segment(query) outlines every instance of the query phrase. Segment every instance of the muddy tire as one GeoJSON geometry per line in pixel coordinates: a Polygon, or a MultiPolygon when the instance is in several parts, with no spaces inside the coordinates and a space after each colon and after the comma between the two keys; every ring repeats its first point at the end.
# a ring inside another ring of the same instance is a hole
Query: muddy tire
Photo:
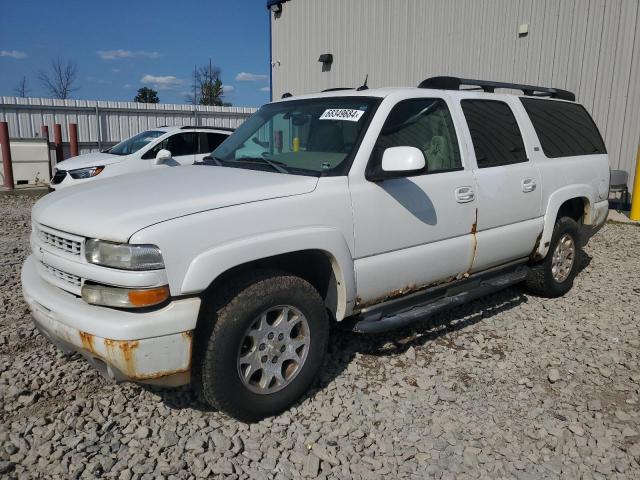
{"type": "Polygon", "coordinates": [[[537,295],[550,298],[562,296],[571,289],[579,267],[580,240],[579,227],[575,220],[567,217],[562,217],[556,221],[548,252],[544,259],[530,266],[530,272],[525,282],[528,290],[537,295]]]}
{"type": "Polygon", "coordinates": [[[199,343],[195,358],[194,381],[201,398],[213,407],[244,422],[253,422],[284,411],[301,398],[311,385],[323,363],[329,336],[329,319],[322,299],[314,287],[301,278],[277,271],[259,271],[237,278],[213,298],[204,302],[198,331],[199,343]]]}

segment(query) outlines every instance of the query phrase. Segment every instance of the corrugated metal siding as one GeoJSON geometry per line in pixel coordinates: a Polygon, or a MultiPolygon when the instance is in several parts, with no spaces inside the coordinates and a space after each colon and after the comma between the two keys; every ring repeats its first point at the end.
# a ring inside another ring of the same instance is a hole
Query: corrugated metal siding
{"type": "Polygon", "coordinates": [[[436,75],[451,75],[554,86],[575,92],[578,100],[591,112],[605,139],[613,167],[627,170],[633,178],[636,154],[640,139],[640,11],[639,0],[296,0],[283,3],[283,13],[277,18],[272,15],[273,97],[278,98],[285,92],[301,94],[333,87],[352,87],[360,85],[369,73],[369,86],[415,86],[424,78],[436,75]],[[324,73],[317,57],[324,53],[333,53],[334,61],[330,71],[324,73]],[[519,38],[516,31],[521,23],[529,24],[529,36],[519,38]]]}
{"type": "Polygon", "coordinates": [[[40,136],[41,125],[48,125],[51,139],[53,141],[53,124],[61,123],[63,142],[68,142],[68,123],[78,123],[78,137],[82,153],[97,148],[98,144],[111,145],[142,131],[162,125],[199,125],[206,126],[237,127],[256,110],[255,108],[198,106],[189,105],[173,104],[147,104],[128,102],[78,100],[62,100],[35,98],[0,97],[0,121],[8,121],[10,138],[32,138],[40,136]],[[82,145],[85,141],[92,145],[82,145]]]}

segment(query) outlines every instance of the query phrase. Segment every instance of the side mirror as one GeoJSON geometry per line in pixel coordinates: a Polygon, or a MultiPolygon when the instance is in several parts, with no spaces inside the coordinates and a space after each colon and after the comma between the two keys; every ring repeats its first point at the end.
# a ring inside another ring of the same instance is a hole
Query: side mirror
{"type": "Polygon", "coordinates": [[[425,160],[423,152],[415,147],[403,146],[391,147],[386,149],[383,154],[382,161],[382,170],[386,173],[390,173],[395,174],[399,173],[404,175],[418,172],[425,168],[425,160]]]}
{"type": "Polygon", "coordinates": [[[157,154],[155,160],[155,164],[158,165],[162,164],[168,161],[172,158],[172,155],[170,151],[165,149],[161,149],[157,154]]]}
{"type": "Polygon", "coordinates": [[[371,181],[381,181],[386,179],[410,176],[422,172],[425,168],[426,164],[424,155],[422,151],[415,147],[404,146],[385,148],[382,158],[381,167],[376,168],[375,171],[367,172],[366,178],[371,181]]]}

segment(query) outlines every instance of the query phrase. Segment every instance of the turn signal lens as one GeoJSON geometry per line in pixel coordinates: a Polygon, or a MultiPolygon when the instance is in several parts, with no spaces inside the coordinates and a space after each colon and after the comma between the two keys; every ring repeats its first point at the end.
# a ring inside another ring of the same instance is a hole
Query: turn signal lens
{"type": "Polygon", "coordinates": [[[81,294],[84,301],[90,304],[120,308],[139,308],[148,307],[160,304],[167,300],[170,296],[168,285],[146,289],[135,289],[115,287],[88,283],[82,286],[81,294]]]}
{"type": "Polygon", "coordinates": [[[164,286],[152,289],[138,290],[133,290],[128,293],[130,303],[135,307],[143,307],[155,305],[163,302],[169,298],[169,290],[167,286],[164,286]]]}

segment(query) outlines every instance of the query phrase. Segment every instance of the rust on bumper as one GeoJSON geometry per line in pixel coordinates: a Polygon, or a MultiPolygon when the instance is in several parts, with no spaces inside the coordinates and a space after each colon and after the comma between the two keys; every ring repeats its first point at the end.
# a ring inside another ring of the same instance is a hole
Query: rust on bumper
{"type": "Polygon", "coordinates": [[[80,346],[85,353],[102,361],[108,366],[108,370],[112,370],[109,376],[120,379],[144,382],[150,380],[156,380],[182,373],[189,373],[191,368],[192,340],[192,330],[170,336],[173,348],[154,349],[152,344],[154,339],[136,340],[124,340],[104,339],[79,330],[78,334],[80,346]],[[162,368],[161,362],[157,362],[159,355],[175,357],[171,365],[181,365],[176,368],[162,368]],[[113,372],[114,368],[118,372],[113,372]]]}

